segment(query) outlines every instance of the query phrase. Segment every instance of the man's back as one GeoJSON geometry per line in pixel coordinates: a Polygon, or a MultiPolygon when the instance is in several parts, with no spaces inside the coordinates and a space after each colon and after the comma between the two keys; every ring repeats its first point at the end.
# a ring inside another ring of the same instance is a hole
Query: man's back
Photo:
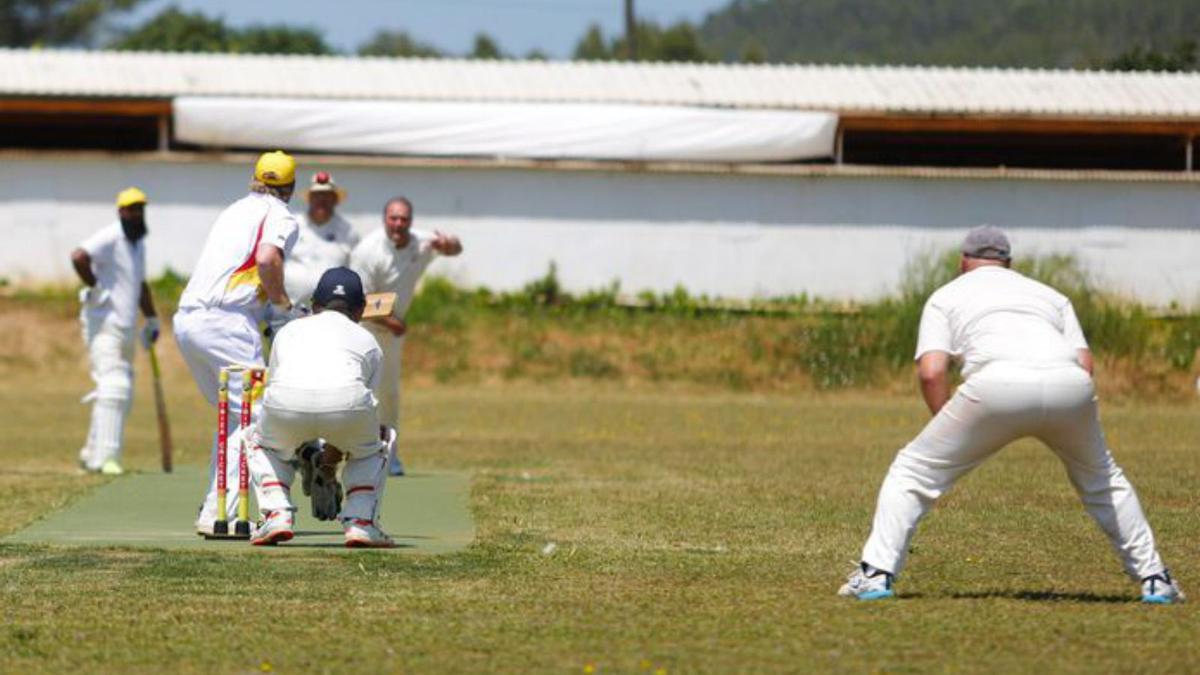
{"type": "Polygon", "coordinates": [[[379,371],[381,351],[374,337],[363,328],[341,313],[327,310],[315,315],[289,322],[277,335],[272,346],[269,380],[271,385],[289,389],[320,390],[341,390],[360,386],[366,390],[373,388],[379,371]]]}
{"type": "Polygon", "coordinates": [[[1079,349],[1086,349],[1087,345],[1070,301],[1056,290],[1004,267],[984,266],[965,273],[933,294],[927,302],[922,316],[917,356],[930,351],[945,351],[964,360],[963,373],[967,377],[992,361],[1009,361],[1029,363],[1076,363],[1079,349]]]}
{"type": "Polygon", "coordinates": [[[260,296],[260,286],[255,257],[258,243],[271,243],[287,253],[294,244],[297,237],[297,224],[284,203],[272,196],[254,193],[235,202],[222,212],[212,226],[188,284],[180,300],[181,308],[221,307],[241,311],[260,309],[264,301],[260,296]]]}

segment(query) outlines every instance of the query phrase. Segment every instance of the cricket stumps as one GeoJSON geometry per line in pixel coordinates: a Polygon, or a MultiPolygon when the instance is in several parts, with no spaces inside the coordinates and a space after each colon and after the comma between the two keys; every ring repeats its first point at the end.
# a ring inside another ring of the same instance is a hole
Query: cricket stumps
{"type": "Polygon", "coordinates": [[[220,369],[218,385],[218,399],[216,481],[216,508],[218,519],[214,521],[212,533],[204,535],[206,539],[223,539],[248,540],[251,535],[249,516],[249,484],[248,453],[246,436],[251,426],[253,401],[259,394],[265,380],[266,369],[261,367],[241,366],[227,366],[220,369]],[[228,495],[228,464],[229,382],[231,374],[242,374],[242,390],[239,425],[238,472],[238,509],[237,518],[231,533],[227,517],[228,495]]]}

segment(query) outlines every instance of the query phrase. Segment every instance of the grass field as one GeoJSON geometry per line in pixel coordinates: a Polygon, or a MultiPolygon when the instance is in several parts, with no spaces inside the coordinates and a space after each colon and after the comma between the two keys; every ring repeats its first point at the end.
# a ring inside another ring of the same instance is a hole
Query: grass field
{"type": "MultiPolygon", "coordinates": [[[[1074,497],[1057,461],[1031,442],[1014,446],[960,484],[922,527],[896,602],[857,604],[833,596],[865,538],[876,490],[893,453],[919,429],[926,416],[916,394],[754,394],[685,387],[569,381],[435,386],[419,381],[406,388],[405,448],[411,466],[470,471],[477,540],[466,552],[438,557],[302,553],[282,559],[254,555],[35,547],[0,544],[0,670],[7,672],[117,671],[126,672],[511,672],[1030,671],[1186,672],[1200,662],[1197,605],[1146,607],[1074,497]]],[[[0,403],[7,443],[0,447],[0,537],[80,496],[105,479],[76,475],[73,459],[84,435],[87,409],[76,400],[90,387],[70,323],[51,333],[7,330],[0,335],[0,403]]],[[[1200,404],[1188,402],[1109,405],[1102,410],[1117,456],[1138,488],[1165,556],[1187,589],[1200,590],[1200,499],[1200,404]]],[[[181,462],[199,463],[211,417],[168,341],[162,351],[181,462]]],[[[145,358],[139,353],[138,398],[128,433],[128,464],[136,470],[156,471],[156,435],[145,358]]],[[[45,318],[13,311],[1,323],[7,326],[45,318]]]]}

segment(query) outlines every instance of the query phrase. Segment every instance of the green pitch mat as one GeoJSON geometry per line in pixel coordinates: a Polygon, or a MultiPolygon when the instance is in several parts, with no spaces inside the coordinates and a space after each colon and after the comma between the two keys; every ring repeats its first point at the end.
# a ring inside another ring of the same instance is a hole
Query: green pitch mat
{"type": "MultiPolygon", "coordinates": [[[[174,474],[138,473],[118,477],[55,513],[4,539],[8,542],[82,546],[122,546],[166,549],[263,551],[270,553],[319,549],[352,552],[344,548],[340,525],[320,521],[310,517],[308,500],[297,489],[294,498],[299,508],[295,539],[276,547],[253,547],[245,541],[207,541],[195,534],[192,525],[206,482],[206,472],[199,467],[178,467],[174,474]]],[[[454,473],[419,473],[389,480],[381,517],[382,527],[397,541],[398,547],[392,551],[434,554],[463,550],[474,538],[474,526],[468,509],[469,477],[454,473]]]]}

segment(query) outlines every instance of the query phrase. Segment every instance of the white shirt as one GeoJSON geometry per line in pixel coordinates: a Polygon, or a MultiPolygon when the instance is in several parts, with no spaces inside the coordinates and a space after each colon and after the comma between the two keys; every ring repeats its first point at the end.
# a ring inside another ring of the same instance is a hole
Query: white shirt
{"type": "Polygon", "coordinates": [[[102,305],[87,304],[83,309],[89,321],[106,324],[124,330],[131,330],[136,327],[141,287],[145,278],[145,257],[144,238],[133,244],[125,236],[119,220],[96,232],[79,245],[90,256],[92,269],[97,281],[96,286],[108,292],[109,299],[102,305]]]}
{"type": "Polygon", "coordinates": [[[365,329],[339,312],[328,310],[314,315],[294,320],[286,324],[275,336],[270,355],[270,385],[282,388],[334,392],[359,387],[365,392],[371,391],[376,384],[381,368],[382,352],[375,338],[365,329]]]}
{"type": "Polygon", "coordinates": [[[438,253],[432,248],[433,236],[423,231],[410,228],[410,240],[404,248],[397,249],[381,226],[362,240],[354,250],[351,257],[351,267],[360,275],[365,293],[394,292],[397,296],[392,314],[395,318],[403,319],[413,299],[418,281],[438,253]]]}
{"type": "Polygon", "coordinates": [[[921,319],[916,357],[932,351],[946,352],[963,362],[962,376],[968,377],[992,361],[1008,361],[1024,363],[1077,363],[1079,349],[1087,349],[1088,345],[1069,299],[1050,287],[1004,267],[984,266],[961,275],[932,294],[924,308],[921,319]]]}
{"type": "Polygon", "coordinates": [[[252,193],[228,206],[220,215],[212,227],[187,285],[180,299],[180,309],[221,308],[257,316],[264,311],[266,299],[256,265],[256,251],[259,243],[270,243],[281,249],[286,259],[298,236],[298,223],[283,202],[272,195],[252,193]]]}
{"type": "Polygon", "coordinates": [[[290,299],[295,303],[308,304],[322,274],[328,269],[341,266],[348,266],[352,249],[360,241],[351,223],[335,212],[329,221],[321,225],[313,223],[306,212],[298,215],[298,240],[286,259],[284,271],[285,288],[290,299]]]}

